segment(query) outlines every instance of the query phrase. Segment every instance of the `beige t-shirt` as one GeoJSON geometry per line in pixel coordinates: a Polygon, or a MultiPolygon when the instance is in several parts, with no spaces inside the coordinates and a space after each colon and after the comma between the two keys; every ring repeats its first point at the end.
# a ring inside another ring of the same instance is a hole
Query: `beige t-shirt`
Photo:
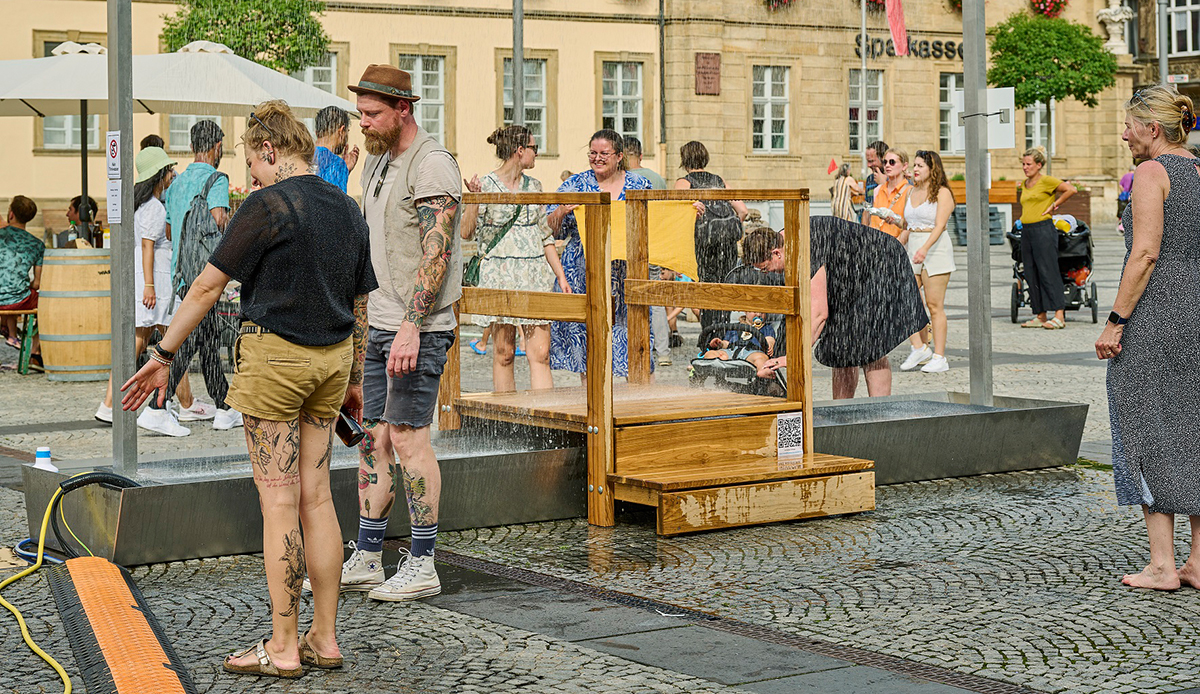
{"type": "MultiPolygon", "coordinates": [[[[385,168],[379,160],[367,161],[369,174],[363,185],[363,199],[364,215],[370,229],[371,257],[379,287],[368,295],[368,321],[371,326],[381,330],[398,331],[407,310],[393,284],[389,272],[384,235],[384,210],[394,182],[400,175],[398,171],[399,160],[391,160],[385,168]],[[375,194],[381,175],[384,182],[375,194]]],[[[414,188],[414,198],[418,200],[445,195],[461,201],[461,181],[458,168],[453,159],[445,152],[434,151],[424,157],[417,169],[417,182],[414,188]]],[[[452,305],[428,314],[420,329],[420,332],[449,331],[457,327],[452,305]]],[[[418,246],[410,251],[420,256],[423,250],[418,246]]],[[[457,268],[447,268],[448,272],[461,270],[457,268]]]]}

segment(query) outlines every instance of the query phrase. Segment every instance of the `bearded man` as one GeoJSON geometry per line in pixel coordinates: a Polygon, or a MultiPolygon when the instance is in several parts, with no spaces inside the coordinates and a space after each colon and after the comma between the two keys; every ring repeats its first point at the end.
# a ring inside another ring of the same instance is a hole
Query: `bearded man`
{"type": "Polygon", "coordinates": [[[461,296],[462,267],[459,228],[462,177],[454,157],[414,120],[413,107],[420,97],[411,93],[411,74],[388,65],[369,65],[358,84],[348,88],[355,93],[368,155],[361,175],[363,211],[370,230],[371,257],[380,287],[368,295],[368,342],[365,356],[363,417],[367,435],[360,444],[358,540],[349,544],[353,552],[342,568],[342,590],[369,591],[369,597],[385,601],[411,600],[438,594],[442,588],[433,564],[441,486],[440,468],[431,443],[430,427],[436,408],[440,377],[455,336],[454,302],[461,296]],[[397,458],[411,526],[411,551],[402,558],[395,575],[384,583],[381,545],[396,494],[398,470],[393,454],[397,458]]]}

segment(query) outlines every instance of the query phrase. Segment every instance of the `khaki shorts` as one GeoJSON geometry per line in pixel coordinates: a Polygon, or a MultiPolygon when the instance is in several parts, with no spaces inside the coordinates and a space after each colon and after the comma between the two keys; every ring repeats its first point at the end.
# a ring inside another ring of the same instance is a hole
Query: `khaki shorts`
{"type": "Polygon", "coordinates": [[[233,409],[247,415],[274,421],[289,421],[297,419],[302,410],[316,417],[329,418],[337,415],[344,401],[352,363],[352,337],[333,345],[319,347],[296,345],[275,334],[243,334],[238,337],[234,351],[234,375],[226,401],[233,409]]]}

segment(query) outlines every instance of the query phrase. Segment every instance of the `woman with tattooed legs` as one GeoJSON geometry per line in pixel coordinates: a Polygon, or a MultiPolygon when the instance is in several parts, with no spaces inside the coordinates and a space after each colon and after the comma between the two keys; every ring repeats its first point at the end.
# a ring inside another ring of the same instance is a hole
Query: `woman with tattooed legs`
{"type": "Polygon", "coordinates": [[[322,668],[341,668],[342,660],[335,633],[341,554],[341,535],[330,492],[329,472],[333,426],[342,405],[361,420],[367,294],[377,286],[370,261],[368,228],[353,199],[315,175],[313,137],[282,101],[261,103],[250,116],[243,138],[247,165],[259,189],[249,196],[228,225],[224,238],[187,294],[163,340],[151,352],[151,360],[122,387],[124,409],[136,409],[158,387],[161,401],[173,353],[215,303],[231,277],[242,281],[242,324],[235,348],[235,373],[227,401],[244,415],[247,445],[263,516],[264,564],[271,604],[272,636],[224,659],[224,668],[230,672],[293,678],[303,675],[302,663],[322,668]],[[299,600],[306,571],[312,584],[314,611],[311,627],[302,638],[298,632],[299,600]]]}

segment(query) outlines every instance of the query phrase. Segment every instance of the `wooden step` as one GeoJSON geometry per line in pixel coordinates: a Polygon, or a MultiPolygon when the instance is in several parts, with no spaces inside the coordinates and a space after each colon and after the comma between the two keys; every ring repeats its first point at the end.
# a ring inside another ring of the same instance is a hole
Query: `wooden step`
{"type": "Polygon", "coordinates": [[[874,469],[873,461],[834,455],[814,453],[788,458],[763,457],[752,459],[741,459],[725,464],[658,469],[622,474],[610,474],[609,480],[621,486],[638,487],[663,492],[803,478],[874,469]]]}

